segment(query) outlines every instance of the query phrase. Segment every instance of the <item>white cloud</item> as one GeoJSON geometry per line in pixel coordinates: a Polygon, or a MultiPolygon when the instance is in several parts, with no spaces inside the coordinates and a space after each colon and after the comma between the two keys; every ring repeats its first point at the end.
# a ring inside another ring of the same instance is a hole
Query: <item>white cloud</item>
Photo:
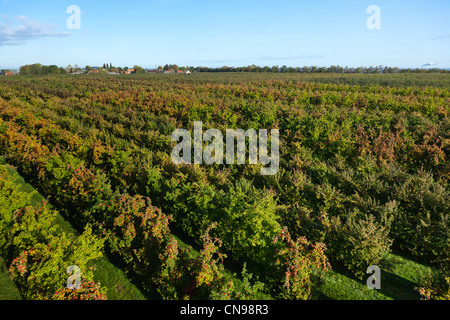
{"type": "Polygon", "coordinates": [[[4,46],[23,45],[27,40],[31,40],[36,39],[47,37],[62,37],[70,34],[66,32],[59,32],[53,30],[57,27],[51,25],[47,25],[31,20],[24,16],[18,16],[15,20],[19,22],[18,24],[14,25],[12,21],[8,17],[4,15],[0,15],[3,20],[3,22],[0,21],[0,46],[4,46]]]}
{"type": "Polygon", "coordinates": [[[448,34],[446,34],[434,37],[433,40],[433,41],[438,40],[440,40],[450,38],[450,33],[448,34]]]}
{"type": "Polygon", "coordinates": [[[423,67],[421,68],[425,67],[429,67],[436,66],[439,64],[435,62],[430,62],[428,63],[427,63],[421,66],[423,67]]]}

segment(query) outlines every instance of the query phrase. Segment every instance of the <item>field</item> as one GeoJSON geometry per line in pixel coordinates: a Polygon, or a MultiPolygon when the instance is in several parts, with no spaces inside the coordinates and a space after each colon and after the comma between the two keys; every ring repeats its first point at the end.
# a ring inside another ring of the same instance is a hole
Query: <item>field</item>
{"type": "Polygon", "coordinates": [[[15,299],[139,299],[449,299],[450,127],[450,76],[446,74],[344,74],[196,73],[189,75],[66,75],[33,77],[19,76],[0,79],[0,155],[4,161],[0,169],[0,296],[15,299]],[[279,130],[279,168],[275,175],[261,175],[262,164],[175,164],[170,156],[177,143],[170,138],[176,129],[186,129],[193,133],[195,121],[203,121],[203,130],[216,129],[223,133],[228,129],[279,130]],[[67,267],[72,265],[81,268],[81,290],[66,289],[67,267]],[[369,289],[366,284],[368,266],[378,266],[381,271],[381,289],[369,289]]]}

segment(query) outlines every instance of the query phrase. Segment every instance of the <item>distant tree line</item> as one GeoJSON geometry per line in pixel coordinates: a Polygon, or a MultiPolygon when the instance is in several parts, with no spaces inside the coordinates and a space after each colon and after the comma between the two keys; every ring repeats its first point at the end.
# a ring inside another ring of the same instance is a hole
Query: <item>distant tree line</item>
{"type": "MultiPolygon", "coordinates": [[[[184,71],[189,70],[195,72],[247,72],[270,73],[326,73],[353,74],[362,73],[366,74],[419,73],[450,73],[450,70],[435,68],[403,68],[382,66],[358,67],[345,67],[339,66],[321,67],[315,66],[289,67],[285,65],[281,66],[263,67],[254,65],[239,67],[230,67],[226,66],[214,68],[208,67],[195,67],[191,66],[185,67],[180,67],[175,64],[166,64],[164,67],[160,66],[156,69],[161,72],[170,70],[177,71],[179,70],[184,71]]],[[[24,75],[66,74],[82,71],[77,65],[73,66],[69,65],[65,68],[52,65],[47,66],[36,62],[36,64],[20,66],[19,74],[24,75]]],[[[122,73],[130,68],[115,67],[110,63],[106,63],[98,71],[122,73]]],[[[133,73],[146,73],[145,69],[137,65],[133,67],[133,73]]],[[[94,68],[87,65],[83,71],[88,72],[94,68]]]]}
{"type": "Polygon", "coordinates": [[[423,69],[425,68],[409,68],[403,69],[396,67],[378,66],[362,67],[347,67],[337,66],[323,67],[313,66],[293,67],[289,67],[285,65],[281,66],[271,66],[273,67],[266,66],[262,67],[254,65],[244,67],[229,67],[225,66],[217,68],[201,67],[189,67],[190,70],[197,72],[252,72],[283,73],[363,73],[367,74],[392,73],[448,73],[450,70],[447,70],[435,68],[423,69]]]}
{"type": "Polygon", "coordinates": [[[30,65],[25,65],[20,67],[19,72],[22,75],[36,75],[55,74],[65,74],[68,72],[64,68],[53,65],[46,66],[39,63],[34,64],[30,65]]]}
{"type": "MultiPolygon", "coordinates": [[[[54,65],[43,65],[39,63],[34,64],[21,66],[19,70],[19,75],[36,75],[59,74],[66,74],[77,73],[81,72],[86,73],[92,70],[97,70],[98,73],[105,73],[109,72],[122,73],[123,71],[127,71],[130,69],[127,67],[114,67],[111,63],[105,64],[101,67],[93,67],[86,65],[84,69],[81,68],[77,65],[72,66],[70,64],[65,68],[54,65]]],[[[134,71],[131,73],[146,73],[145,69],[139,66],[135,65],[133,68],[134,71]]]]}
{"type": "MultiPolygon", "coordinates": [[[[116,73],[120,73],[125,72],[129,70],[129,67],[116,67],[111,64],[113,63],[104,63],[102,67],[102,68],[97,69],[100,71],[101,74],[101,71],[106,71],[116,73]]],[[[145,69],[137,65],[136,65],[131,69],[135,70],[131,73],[146,73],[145,69]]],[[[89,71],[94,69],[94,68],[88,65],[85,68],[86,71],[89,71]]]]}

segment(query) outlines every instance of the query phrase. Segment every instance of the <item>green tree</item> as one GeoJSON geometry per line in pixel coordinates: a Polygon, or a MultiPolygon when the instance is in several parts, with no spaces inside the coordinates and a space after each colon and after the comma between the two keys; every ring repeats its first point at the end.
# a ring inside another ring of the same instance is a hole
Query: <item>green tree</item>
{"type": "Polygon", "coordinates": [[[51,74],[60,74],[60,70],[59,70],[58,66],[54,65],[49,65],[51,66],[46,66],[46,72],[44,73],[51,74]]]}
{"type": "Polygon", "coordinates": [[[42,69],[42,64],[38,63],[34,64],[29,66],[29,70],[31,75],[38,75],[42,74],[43,70],[42,69]]]}
{"type": "Polygon", "coordinates": [[[136,71],[134,72],[138,74],[146,73],[144,69],[141,67],[136,65],[132,68],[136,71]]]}
{"type": "Polygon", "coordinates": [[[21,66],[19,70],[19,74],[22,75],[29,75],[30,73],[30,66],[28,65],[23,65],[25,66],[21,66]]]}

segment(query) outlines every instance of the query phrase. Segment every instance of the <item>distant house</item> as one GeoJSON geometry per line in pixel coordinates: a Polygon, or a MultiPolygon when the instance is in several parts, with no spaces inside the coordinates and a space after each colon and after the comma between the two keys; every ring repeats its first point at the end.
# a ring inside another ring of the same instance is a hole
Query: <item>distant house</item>
{"type": "Polygon", "coordinates": [[[176,71],[172,69],[169,70],[159,71],[166,74],[191,74],[191,71],[188,70],[184,71],[180,70],[176,70],[176,71]]]}
{"type": "Polygon", "coordinates": [[[0,76],[1,75],[9,76],[17,74],[17,71],[5,70],[1,70],[0,72],[0,76]]]}
{"type": "Polygon", "coordinates": [[[129,69],[127,70],[125,72],[125,70],[120,73],[124,74],[128,74],[135,73],[135,70],[133,69],[129,69]]]}

